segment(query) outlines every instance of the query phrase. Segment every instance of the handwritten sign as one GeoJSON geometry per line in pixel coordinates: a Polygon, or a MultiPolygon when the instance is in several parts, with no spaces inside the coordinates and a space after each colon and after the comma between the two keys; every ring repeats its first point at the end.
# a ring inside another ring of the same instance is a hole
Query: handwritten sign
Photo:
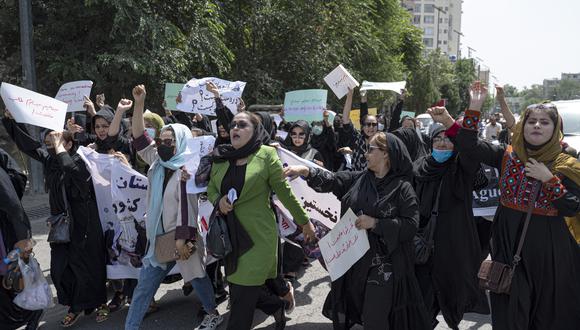
{"type": "Polygon", "coordinates": [[[395,92],[399,94],[401,93],[401,90],[405,89],[406,85],[406,81],[390,82],[371,82],[364,80],[360,89],[361,91],[368,90],[387,90],[395,92]]]}
{"type": "Polygon", "coordinates": [[[165,90],[164,99],[166,106],[167,109],[172,110],[178,110],[177,107],[176,99],[178,95],[184,87],[185,83],[166,83],[165,86],[165,90]]]}
{"type": "Polygon", "coordinates": [[[181,91],[182,102],[177,105],[177,110],[193,113],[198,113],[208,115],[215,116],[216,103],[213,94],[207,91],[206,87],[206,83],[211,81],[218,87],[223,104],[233,113],[237,114],[237,107],[240,101],[246,82],[237,81],[233,82],[213,77],[208,77],[199,79],[192,79],[184,85],[181,91]]]}
{"type": "Polygon", "coordinates": [[[319,246],[330,276],[332,281],[334,281],[343,275],[368,251],[370,247],[366,230],[360,230],[355,227],[356,216],[350,208],[331,231],[319,241],[319,246]]]}
{"type": "Polygon", "coordinates": [[[314,121],[321,121],[323,118],[323,112],[326,108],[327,96],[328,91],[319,89],[311,89],[309,90],[300,90],[288,92],[285,94],[284,107],[284,111],[285,119],[289,122],[300,120],[304,120],[310,123],[314,121]]]}
{"type": "Polygon", "coordinates": [[[340,64],[323,79],[339,99],[346,95],[348,92],[348,88],[352,89],[359,86],[359,84],[347,70],[340,64]]]}
{"type": "MultiPolygon", "coordinates": [[[[335,195],[328,193],[318,193],[308,186],[307,182],[301,178],[297,178],[289,183],[293,192],[302,206],[306,211],[310,218],[317,220],[324,224],[327,228],[332,229],[338,221],[340,216],[340,202],[335,195]]],[[[309,161],[303,159],[294,154],[289,151],[282,148],[278,148],[278,154],[284,167],[295,165],[303,165],[311,167],[315,167],[325,171],[327,170],[309,161]]],[[[284,206],[280,202],[281,209],[284,206]]]]}
{"type": "Polygon", "coordinates": [[[68,106],[66,103],[44,95],[13,85],[3,82],[0,87],[0,94],[7,108],[17,122],[29,124],[58,131],[62,131],[64,127],[66,114],[68,106]]]}
{"type": "Polygon", "coordinates": [[[67,112],[85,111],[83,105],[85,101],[84,96],[90,97],[90,95],[93,84],[93,82],[89,80],[84,80],[80,81],[75,81],[66,83],[61,86],[55,97],[55,99],[59,100],[68,104],[67,112]]]}
{"type": "Polygon", "coordinates": [[[194,194],[207,191],[207,187],[197,187],[195,183],[195,174],[199,166],[200,161],[201,157],[205,156],[212,152],[215,142],[215,137],[211,136],[201,136],[193,138],[187,140],[188,144],[186,153],[188,161],[185,165],[187,170],[193,176],[187,182],[186,186],[188,194],[194,194]]]}

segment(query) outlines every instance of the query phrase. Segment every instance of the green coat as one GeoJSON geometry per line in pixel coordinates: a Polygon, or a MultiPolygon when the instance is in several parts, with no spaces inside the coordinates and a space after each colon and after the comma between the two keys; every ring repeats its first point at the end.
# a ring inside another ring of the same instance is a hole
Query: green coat
{"type": "MultiPolygon", "coordinates": [[[[239,258],[236,272],[228,276],[228,281],[235,284],[249,286],[258,286],[264,284],[267,279],[277,277],[278,230],[274,212],[270,203],[271,192],[274,192],[293,217],[296,223],[302,225],[308,222],[309,218],[297,199],[292,192],[288,183],[283,176],[282,165],[274,147],[262,146],[259,150],[248,157],[245,180],[242,192],[234,204],[234,210],[235,214],[254,242],[254,246],[239,258]]],[[[207,194],[210,201],[215,204],[221,197],[221,184],[229,166],[229,162],[213,163],[207,194]]]]}

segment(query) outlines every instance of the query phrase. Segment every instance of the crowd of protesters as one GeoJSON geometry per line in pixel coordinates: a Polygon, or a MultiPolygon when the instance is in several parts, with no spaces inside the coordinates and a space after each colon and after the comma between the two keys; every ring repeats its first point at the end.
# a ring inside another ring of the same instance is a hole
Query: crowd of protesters
{"type": "MultiPolygon", "coordinates": [[[[214,132],[208,116],[167,110],[157,113],[145,111],[147,87],[136,85],[131,99],[120,99],[116,108],[107,105],[101,94],[95,104],[86,97],[86,112],[71,115],[63,131],[46,131],[39,141],[6,110],[1,122],[20,151],[42,163],[52,216],[69,211],[73,225],[69,244],[51,244],[50,276],[60,304],[69,308],[60,325],[72,327],[82,314],[95,314],[96,322],[106,322],[110,314],[130,305],[124,329],[139,329],[146,314],[156,311],[155,293],[168,276],[184,280],[183,293],[195,292],[203,307],[203,318],[194,322],[198,329],[216,329],[224,322],[216,307],[228,299],[229,317],[227,329],[251,329],[256,308],[275,318],[275,329],[283,329],[295,305],[292,281],[313,261],[298,244],[281,243],[273,201],[273,194],[285,207],[309,244],[319,240],[313,223],[287,181],[302,177],[316,192],[336,195],[341,204],[341,214],[350,209],[357,215],[356,228],[367,231],[370,248],[343,276],[333,282],[322,311],[336,329],[348,329],[358,323],[366,329],[435,329],[439,313],[450,328],[456,329],[466,313],[491,314],[494,329],[580,329],[580,256],[578,218],[580,211],[580,165],[577,152],[563,143],[562,120],[555,105],[548,102],[529,106],[517,122],[504,100],[502,87],[497,87],[502,113],[483,125],[481,109],[488,90],[476,82],[471,88],[471,105],[456,119],[443,106],[426,109],[434,122],[426,132],[413,117],[400,116],[406,104],[403,90],[386,114],[370,115],[365,92],[361,92],[359,131],[350,119],[354,91],[349,89],[342,113],[331,119],[327,110],[318,122],[297,121],[276,123],[269,113],[247,111],[241,101],[236,115],[223,105],[218,87],[209,82],[205,88],[215,97],[217,124],[214,132]],[[149,179],[143,258],[139,279],[107,279],[107,252],[90,170],[76,151],[81,145],[113,156],[149,179]],[[198,206],[201,199],[208,199],[226,220],[233,250],[224,258],[206,266],[207,254],[197,226],[198,206]],[[472,211],[472,193],[486,180],[481,164],[498,169],[501,198],[491,225],[480,226],[472,211]],[[490,292],[490,304],[481,283],[480,265],[488,258],[511,266],[513,278],[507,293],[490,292]],[[211,156],[205,158],[205,173],[188,173],[185,168],[187,139],[212,134],[216,142],[211,156]],[[160,261],[157,254],[163,234],[173,231],[177,261],[160,261]],[[320,167],[295,166],[283,167],[276,150],[282,148],[320,167]],[[207,193],[187,194],[185,184],[193,176],[207,176],[207,193]],[[177,263],[179,275],[168,275],[177,263]],[[288,133],[284,140],[277,136],[279,130],[288,133]],[[107,283],[113,290],[112,298],[107,296],[107,283]],[[517,246],[524,237],[522,252],[517,246]]],[[[0,257],[18,247],[25,259],[32,250],[30,224],[21,202],[27,179],[9,155],[0,149],[0,257]]],[[[11,303],[16,293],[7,286],[0,288],[0,323],[3,329],[36,328],[43,312],[25,310],[11,303]]],[[[9,272],[1,266],[0,274],[4,279],[9,272]]]]}

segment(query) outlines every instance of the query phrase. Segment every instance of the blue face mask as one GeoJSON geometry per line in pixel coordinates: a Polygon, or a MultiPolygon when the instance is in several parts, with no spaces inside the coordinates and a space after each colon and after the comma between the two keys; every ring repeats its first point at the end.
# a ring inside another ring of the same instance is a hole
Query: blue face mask
{"type": "Polygon", "coordinates": [[[439,163],[443,163],[449,159],[453,154],[453,150],[445,150],[433,149],[432,151],[432,155],[435,160],[439,163]]]}

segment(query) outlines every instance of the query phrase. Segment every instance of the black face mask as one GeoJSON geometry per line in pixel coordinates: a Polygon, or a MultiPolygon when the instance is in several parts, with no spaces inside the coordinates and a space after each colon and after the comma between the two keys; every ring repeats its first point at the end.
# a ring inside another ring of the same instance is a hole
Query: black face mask
{"type": "Polygon", "coordinates": [[[163,144],[157,147],[157,152],[161,160],[165,162],[171,159],[174,155],[174,147],[172,146],[167,146],[163,144]]]}

